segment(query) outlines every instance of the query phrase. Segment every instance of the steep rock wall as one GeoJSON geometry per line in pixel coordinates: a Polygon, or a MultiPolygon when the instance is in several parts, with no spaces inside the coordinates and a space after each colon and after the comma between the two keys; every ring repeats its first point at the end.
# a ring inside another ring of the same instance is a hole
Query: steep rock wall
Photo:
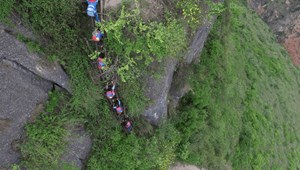
{"type": "MultiPolygon", "coordinates": [[[[9,28],[0,23],[0,105],[0,167],[9,167],[10,165],[19,161],[19,154],[15,146],[17,144],[23,133],[23,128],[26,123],[42,111],[42,104],[47,100],[49,91],[53,89],[53,84],[57,84],[70,92],[71,90],[69,84],[69,78],[59,65],[55,63],[51,63],[41,58],[37,54],[33,54],[28,51],[26,45],[15,38],[14,34],[26,29],[19,25],[9,28]]],[[[33,38],[33,36],[29,31],[25,31],[23,35],[33,38]]]]}
{"type": "Polygon", "coordinates": [[[159,124],[161,120],[167,117],[168,111],[169,102],[171,101],[173,106],[177,105],[179,100],[188,90],[187,86],[188,86],[184,80],[184,68],[188,65],[192,63],[195,59],[199,58],[200,54],[202,50],[206,39],[210,31],[212,23],[215,20],[213,19],[203,24],[196,32],[195,35],[192,39],[186,54],[183,59],[183,61],[178,59],[172,58],[167,59],[160,64],[154,63],[155,67],[164,68],[163,72],[159,74],[160,78],[156,79],[151,77],[147,77],[145,84],[147,88],[146,96],[149,97],[152,102],[147,108],[143,114],[152,124],[157,125],[159,124]],[[175,71],[177,73],[174,75],[175,71]]]}

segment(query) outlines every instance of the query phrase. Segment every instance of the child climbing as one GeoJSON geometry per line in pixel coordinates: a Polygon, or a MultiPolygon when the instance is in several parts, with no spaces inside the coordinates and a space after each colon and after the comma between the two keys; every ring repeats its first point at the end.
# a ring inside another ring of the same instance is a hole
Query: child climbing
{"type": "Polygon", "coordinates": [[[116,84],[112,81],[110,85],[107,84],[106,87],[106,97],[109,99],[113,99],[115,96],[116,95],[115,90],[116,84]]]}
{"type": "Polygon", "coordinates": [[[116,98],[118,99],[114,101],[113,105],[113,109],[115,109],[118,115],[121,115],[123,112],[123,107],[121,102],[119,98],[116,98]]]}
{"type": "Polygon", "coordinates": [[[123,119],[121,124],[127,133],[130,133],[132,131],[133,127],[132,128],[132,123],[127,117],[123,119]]]}
{"type": "Polygon", "coordinates": [[[100,22],[100,20],[97,12],[97,8],[98,0],[87,0],[88,5],[87,10],[87,12],[88,16],[95,17],[95,22],[100,22]]]}
{"type": "Polygon", "coordinates": [[[104,53],[100,53],[99,57],[97,58],[98,68],[100,70],[104,70],[108,68],[108,67],[105,63],[105,54],[104,53]]]}
{"type": "Polygon", "coordinates": [[[96,42],[99,42],[104,36],[104,32],[103,34],[99,28],[98,28],[94,30],[92,34],[92,40],[96,42]]]}

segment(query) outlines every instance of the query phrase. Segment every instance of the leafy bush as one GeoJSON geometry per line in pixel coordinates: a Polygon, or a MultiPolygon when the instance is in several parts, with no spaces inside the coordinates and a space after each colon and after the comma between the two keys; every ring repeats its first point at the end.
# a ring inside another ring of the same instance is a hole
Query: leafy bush
{"type": "Polygon", "coordinates": [[[176,7],[182,11],[182,16],[183,14],[184,19],[186,19],[190,27],[194,29],[200,24],[201,20],[201,14],[200,1],[198,0],[179,0],[177,3],[176,7]]]}
{"type": "Polygon", "coordinates": [[[92,155],[88,163],[87,168],[92,170],[95,169],[117,169],[121,167],[125,170],[134,169],[167,169],[171,163],[175,162],[175,149],[180,139],[177,132],[170,124],[166,124],[152,136],[148,138],[144,137],[138,137],[134,134],[124,135],[124,133],[120,132],[119,128],[115,129],[107,128],[101,133],[98,134],[102,134],[100,138],[97,137],[94,141],[95,143],[95,147],[93,147],[92,155]]]}
{"type": "Polygon", "coordinates": [[[137,8],[131,11],[126,11],[124,6],[116,21],[108,21],[101,27],[106,31],[108,35],[107,39],[105,39],[105,44],[109,49],[110,55],[118,56],[119,61],[118,74],[123,82],[137,78],[143,73],[144,68],[154,61],[161,61],[165,57],[171,56],[175,57],[187,46],[185,31],[183,25],[175,20],[167,20],[165,24],[156,22],[147,23],[140,18],[138,14],[139,12],[137,8]]]}
{"type": "Polygon", "coordinates": [[[30,124],[26,126],[26,133],[27,137],[26,142],[27,143],[22,146],[21,150],[23,157],[23,163],[27,168],[32,169],[39,169],[42,167],[46,167],[50,169],[55,167],[60,156],[63,153],[64,145],[61,139],[67,135],[65,130],[62,126],[57,116],[49,116],[41,115],[40,120],[30,125],[30,124]]]}

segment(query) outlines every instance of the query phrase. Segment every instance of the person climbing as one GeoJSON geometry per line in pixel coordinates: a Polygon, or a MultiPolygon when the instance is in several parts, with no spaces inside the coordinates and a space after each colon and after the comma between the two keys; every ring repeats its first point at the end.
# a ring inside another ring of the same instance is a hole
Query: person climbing
{"type": "Polygon", "coordinates": [[[118,99],[114,101],[113,106],[113,107],[116,111],[118,115],[121,115],[123,112],[123,107],[121,102],[119,98],[116,98],[118,99]]]}
{"type": "Polygon", "coordinates": [[[100,53],[99,57],[97,58],[98,68],[100,70],[104,70],[109,67],[105,64],[105,54],[104,53],[100,53]]]}
{"type": "Polygon", "coordinates": [[[92,40],[96,42],[99,42],[104,36],[104,32],[103,34],[99,28],[97,28],[97,30],[96,28],[94,32],[93,30],[92,36],[92,40]]]}
{"type": "Polygon", "coordinates": [[[97,11],[97,5],[99,0],[87,0],[88,5],[87,10],[87,12],[88,16],[95,17],[95,22],[100,22],[100,21],[97,11]]]}
{"type": "Polygon", "coordinates": [[[121,123],[125,130],[129,133],[132,131],[133,127],[132,126],[132,122],[127,118],[126,118],[121,122],[123,123],[121,123]]]}
{"type": "Polygon", "coordinates": [[[115,90],[116,85],[112,80],[111,85],[108,85],[107,83],[106,88],[107,91],[106,92],[106,97],[109,99],[113,99],[115,96],[116,95],[115,90]]]}

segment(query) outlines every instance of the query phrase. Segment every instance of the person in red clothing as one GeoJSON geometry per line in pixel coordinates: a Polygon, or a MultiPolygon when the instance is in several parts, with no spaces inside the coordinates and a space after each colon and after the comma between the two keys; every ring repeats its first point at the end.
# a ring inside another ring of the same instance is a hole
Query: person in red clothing
{"type": "Polygon", "coordinates": [[[98,42],[104,37],[104,33],[101,32],[99,28],[97,28],[92,34],[92,40],[96,42],[98,42]]]}
{"type": "Polygon", "coordinates": [[[121,115],[123,112],[123,107],[121,102],[119,98],[116,98],[118,99],[114,101],[113,105],[113,109],[115,109],[118,115],[121,115]]]}
{"type": "Polygon", "coordinates": [[[108,68],[108,67],[105,63],[105,57],[104,53],[101,53],[97,59],[98,67],[99,70],[104,70],[108,68]]]}
{"type": "Polygon", "coordinates": [[[110,85],[106,85],[106,91],[107,89],[106,93],[106,97],[109,99],[113,99],[115,97],[116,93],[115,92],[116,84],[112,81],[110,85]]]}
{"type": "Polygon", "coordinates": [[[127,116],[126,119],[125,117],[121,124],[126,131],[126,132],[130,133],[131,132],[133,128],[132,123],[128,118],[127,116]]]}

